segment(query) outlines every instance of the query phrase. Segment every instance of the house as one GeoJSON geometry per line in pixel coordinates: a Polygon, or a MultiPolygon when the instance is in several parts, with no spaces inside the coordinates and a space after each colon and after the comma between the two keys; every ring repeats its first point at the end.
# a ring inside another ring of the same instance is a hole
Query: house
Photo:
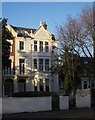
{"type": "Polygon", "coordinates": [[[95,77],[94,68],[95,70],[94,64],[95,66],[94,62],[94,58],[86,57],[80,57],[80,62],[82,66],[82,70],[80,74],[81,82],[81,88],[84,89],[89,89],[87,88],[95,89],[95,77]]]}
{"type": "MultiPolygon", "coordinates": [[[[73,75],[77,77],[75,77],[75,81],[77,81],[76,84],[76,89],[86,89],[91,88],[89,89],[94,90],[95,88],[95,62],[93,61],[95,61],[94,57],[90,58],[91,57],[78,57],[79,56],[73,55],[75,56],[75,60],[76,59],[78,60],[77,63],[78,67],[77,68],[78,72],[74,74],[76,75],[73,75]],[[79,58],[77,59],[77,58],[77,57],[79,58]]],[[[60,72],[59,75],[59,93],[61,94],[65,94],[64,87],[64,74],[60,72]]],[[[71,57],[70,58],[71,60],[71,57]]]]}
{"type": "Polygon", "coordinates": [[[12,33],[13,37],[11,41],[10,39],[9,41],[11,44],[10,57],[8,63],[7,67],[6,65],[3,71],[3,82],[4,80],[3,89],[3,95],[10,96],[14,93],[16,92],[23,91],[51,91],[58,92],[59,87],[58,86],[58,75],[56,74],[52,74],[50,69],[53,63],[54,56],[58,55],[57,54],[58,39],[51,33],[48,31],[46,22],[42,22],[41,21],[40,26],[38,29],[26,28],[13,26],[9,24],[7,26],[8,30],[12,33]]]}

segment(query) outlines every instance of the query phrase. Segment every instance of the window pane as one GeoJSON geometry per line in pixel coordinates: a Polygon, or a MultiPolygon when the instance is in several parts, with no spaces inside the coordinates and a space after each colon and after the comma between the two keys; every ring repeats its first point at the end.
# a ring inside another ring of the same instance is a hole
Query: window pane
{"type": "Polygon", "coordinates": [[[48,42],[45,42],[45,52],[48,52],[49,50],[48,42]]]}
{"type": "Polygon", "coordinates": [[[37,59],[34,59],[34,69],[37,69],[37,59]]]}
{"type": "Polygon", "coordinates": [[[19,68],[20,74],[24,74],[25,72],[25,60],[23,59],[19,59],[19,68]]]}
{"type": "Polygon", "coordinates": [[[24,50],[24,43],[25,42],[21,41],[19,43],[19,48],[20,50],[24,50]]]}
{"type": "Polygon", "coordinates": [[[34,51],[37,51],[37,41],[34,41],[34,51]]]}
{"type": "Polygon", "coordinates": [[[48,64],[49,66],[49,59],[45,59],[45,64],[48,64]]]}
{"type": "Polygon", "coordinates": [[[42,64],[43,64],[43,59],[39,59],[39,63],[42,64]]]}
{"type": "Polygon", "coordinates": [[[43,71],[43,59],[39,59],[39,70],[43,71]]]}
{"type": "Polygon", "coordinates": [[[45,45],[48,45],[48,42],[45,42],[45,45]]]}
{"type": "Polygon", "coordinates": [[[37,41],[34,41],[34,44],[37,44],[37,41]]]}
{"type": "Polygon", "coordinates": [[[49,71],[49,59],[45,59],[45,71],[49,71]]]}
{"type": "Polygon", "coordinates": [[[39,51],[42,52],[43,52],[43,42],[41,40],[39,43],[39,51]]]}

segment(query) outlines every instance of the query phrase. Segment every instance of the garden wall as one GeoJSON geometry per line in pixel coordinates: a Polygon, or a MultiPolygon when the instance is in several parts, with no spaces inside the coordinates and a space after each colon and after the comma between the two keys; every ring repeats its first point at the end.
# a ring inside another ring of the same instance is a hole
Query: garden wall
{"type": "Polygon", "coordinates": [[[3,98],[2,104],[3,102],[2,111],[4,113],[12,113],[27,112],[33,112],[44,111],[48,111],[52,110],[52,102],[51,97],[28,97],[24,98],[24,97],[17,98],[13,97],[14,98],[3,98]]]}
{"type": "Polygon", "coordinates": [[[69,109],[69,97],[67,96],[59,96],[59,109],[62,110],[69,109]]]}
{"type": "Polygon", "coordinates": [[[81,90],[77,90],[76,97],[76,107],[78,108],[82,108],[86,107],[90,108],[91,106],[91,93],[90,89],[83,89],[81,90]]]}

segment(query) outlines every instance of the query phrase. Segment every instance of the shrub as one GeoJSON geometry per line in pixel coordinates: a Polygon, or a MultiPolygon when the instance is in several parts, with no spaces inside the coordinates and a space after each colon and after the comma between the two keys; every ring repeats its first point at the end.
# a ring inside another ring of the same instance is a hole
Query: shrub
{"type": "Polygon", "coordinates": [[[34,91],[26,91],[24,92],[18,92],[14,93],[12,97],[37,97],[48,96],[52,96],[52,97],[56,96],[56,93],[52,92],[48,92],[34,91]]]}

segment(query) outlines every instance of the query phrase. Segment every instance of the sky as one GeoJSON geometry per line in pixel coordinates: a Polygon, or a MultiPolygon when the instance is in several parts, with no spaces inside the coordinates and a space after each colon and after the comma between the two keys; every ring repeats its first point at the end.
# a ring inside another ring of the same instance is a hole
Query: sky
{"type": "Polygon", "coordinates": [[[54,34],[56,33],[56,26],[59,25],[65,24],[67,19],[67,16],[70,15],[73,17],[79,16],[81,12],[82,9],[89,6],[93,6],[93,2],[2,2],[2,17],[4,18],[8,18],[8,23],[15,26],[31,28],[39,28],[41,20],[46,22],[48,26],[48,30],[54,34]]]}

